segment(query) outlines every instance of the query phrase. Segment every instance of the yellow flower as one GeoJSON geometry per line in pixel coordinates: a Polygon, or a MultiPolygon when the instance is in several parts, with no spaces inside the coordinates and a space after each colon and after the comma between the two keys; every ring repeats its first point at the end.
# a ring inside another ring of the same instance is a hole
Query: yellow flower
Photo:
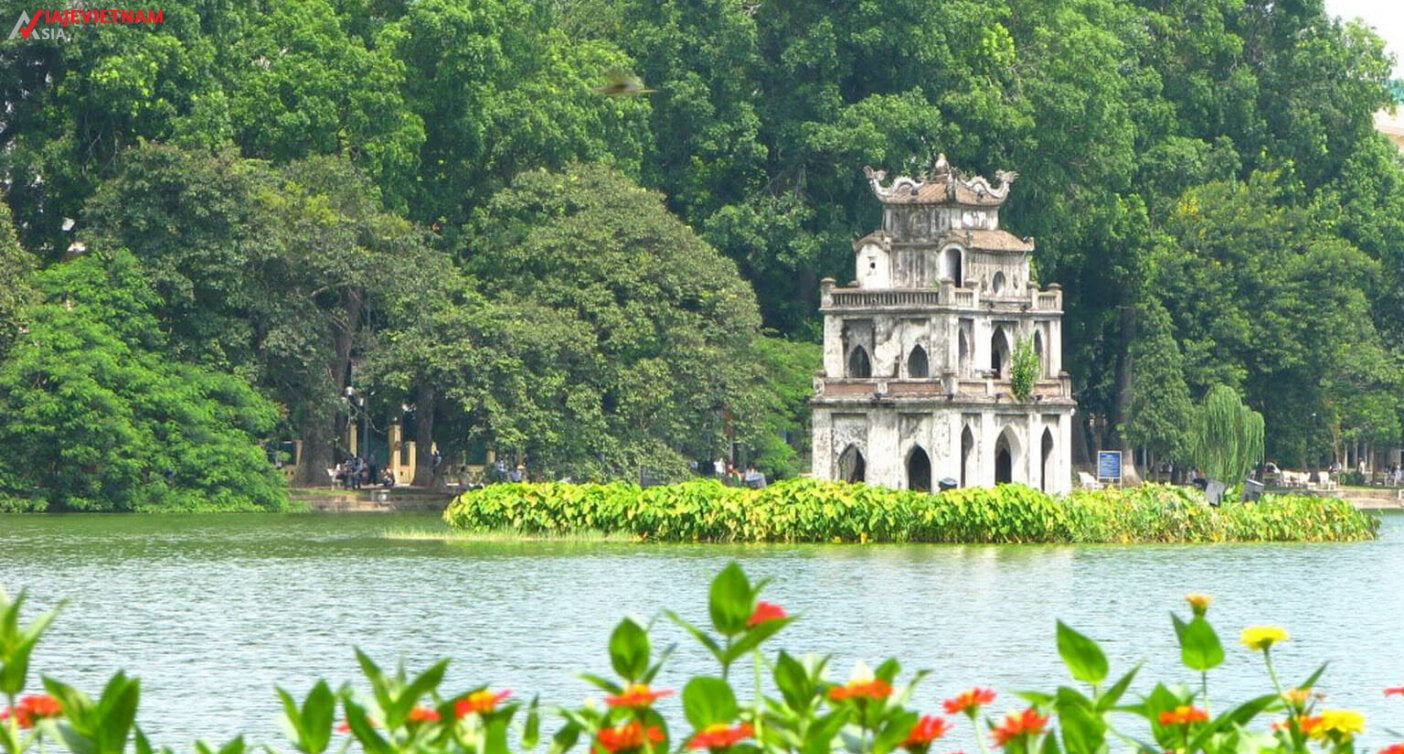
{"type": "Polygon", "coordinates": [[[1188,594],[1185,598],[1191,607],[1194,615],[1202,617],[1213,600],[1212,595],[1197,592],[1188,594]]]}
{"type": "Polygon", "coordinates": [[[1311,692],[1311,688],[1294,688],[1283,693],[1283,699],[1288,702],[1299,707],[1305,705],[1310,698],[1311,692]]]}
{"type": "Polygon", "coordinates": [[[1273,644],[1290,639],[1289,635],[1284,629],[1274,626],[1251,626],[1243,629],[1240,642],[1251,649],[1267,651],[1273,644]]]}
{"type": "Polygon", "coordinates": [[[1324,740],[1329,739],[1339,743],[1351,740],[1355,734],[1364,733],[1365,719],[1363,714],[1355,710],[1333,709],[1323,709],[1319,716],[1319,722],[1312,726],[1308,732],[1311,737],[1324,740]]]}

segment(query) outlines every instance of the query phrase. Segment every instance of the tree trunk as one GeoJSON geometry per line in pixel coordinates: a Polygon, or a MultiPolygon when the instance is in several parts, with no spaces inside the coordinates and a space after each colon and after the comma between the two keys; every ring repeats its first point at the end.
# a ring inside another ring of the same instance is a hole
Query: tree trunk
{"type": "Polygon", "coordinates": [[[416,465],[413,485],[421,487],[433,487],[442,475],[434,473],[433,464],[433,438],[434,418],[437,405],[437,394],[434,386],[422,383],[418,387],[415,408],[416,465]]]}
{"type": "Polygon", "coordinates": [[[332,423],[334,419],[309,421],[298,429],[303,445],[300,462],[295,474],[294,481],[295,486],[332,486],[333,480],[325,471],[335,466],[334,448],[331,439],[335,432],[332,423]]]}

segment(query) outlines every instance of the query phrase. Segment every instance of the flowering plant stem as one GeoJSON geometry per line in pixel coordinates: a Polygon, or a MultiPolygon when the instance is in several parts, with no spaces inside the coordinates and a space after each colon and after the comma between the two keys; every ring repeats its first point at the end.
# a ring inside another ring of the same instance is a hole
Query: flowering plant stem
{"type": "Polygon", "coordinates": [[[753,649],[754,667],[754,709],[753,716],[754,738],[764,751],[765,748],[763,733],[762,682],[762,657],[759,648],[753,649]]]}

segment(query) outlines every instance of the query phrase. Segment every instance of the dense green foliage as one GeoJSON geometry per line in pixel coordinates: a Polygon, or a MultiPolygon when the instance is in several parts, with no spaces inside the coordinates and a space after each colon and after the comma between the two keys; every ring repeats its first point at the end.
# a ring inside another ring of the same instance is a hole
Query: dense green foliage
{"type": "Polygon", "coordinates": [[[256,440],[270,430],[276,417],[273,406],[237,377],[166,359],[164,339],[152,313],[157,301],[132,254],[120,251],[110,254],[92,254],[42,273],[35,281],[45,300],[23,311],[29,330],[16,344],[10,359],[0,366],[0,446],[7,449],[0,459],[0,510],[281,509],[288,495],[256,440]]]}
{"type": "Polygon", "coordinates": [[[645,488],[629,484],[502,484],[461,494],[443,515],[456,528],[473,531],[511,530],[526,535],[562,535],[593,530],[663,541],[766,542],[1213,542],[1236,541],[1344,541],[1374,538],[1379,520],[1338,499],[1270,495],[1255,503],[1209,507],[1197,491],[1159,485],[1080,492],[1058,499],[1022,485],[957,489],[936,494],[812,480],[786,480],[761,489],[728,487],[711,480],[645,488]]]}
{"type": "MultiPolygon", "coordinates": [[[[239,378],[282,408],[274,436],[303,441],[302,482],[319,481],[341,451],[353,413],[383,422],[405,404],[425,475],[432,442],[451,452],[474,443],[524,455],[539,474],[619,476],[648,464],[672,473],[737,441],[773,475],[800,467],[808,370],[816,367],[818,279],[851,276],[850,240],[876,227],[879,209],[860,174],[863,165],[910,172],[940,151],[965,170],[1021,172],[1003,221],[1018,234],[1038,238],[1037,277],[1065,286],[1065,357],[1081,407],[1076,448],[1139,446],[1159,458],[1188,461],[1184,405],[1222,383],[1267,420],[1265,455],[1287,465],[1319,462],[1353,444],[1382,447],[1400,440],[1404,365],[1404,160],[1372,127],[1372,113],[1393,101],[1383,43],[1363,26],[1328,19],[1319,0],[895,0],[888,2],[605,0],[293,0],[278,4],[171,0],[160,26],[72,26],[73,43],[35,38],[0,41],[0,180],[22,250],[0,226],[0,360],[26,303],[28,268],[62,266],[70,248],[131,249],[158,300],[152,305],[164,359],[239,378]],[[639,74],[652,94],[608,97],[596,90],[616,68],[639,74]]],[[[6,1],[2,18],[31,7],[6,1]]]]}

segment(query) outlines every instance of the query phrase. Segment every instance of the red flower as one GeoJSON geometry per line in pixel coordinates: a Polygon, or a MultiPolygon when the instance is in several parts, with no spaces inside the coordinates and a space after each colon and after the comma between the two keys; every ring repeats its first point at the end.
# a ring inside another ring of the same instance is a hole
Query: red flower
{"type": "Polygon", "coordinates": [[[45,694],[36,694],[21,697],[17,704],[11,709],[0,710],[0,721],[7,720],[12,713],[20,728],[31,728],[37,719],[55,718],[61,716],[62,710],[60,701],[55,697],[45,694]]]}
{"type": "Polygon", "coordinates": [[[1204,722],[1209,720],[1207,710],[1189,705],[1180,705],[1174,709],[1161,712],[1159,716],[1160,725],[1185,725],[1196,722],[1204,722]]]}
{"type": "Polygon", "coordinates": [[[694,734],[687,744],[687,748],[694,749],[709,749],[730,747],[742,740],[750,737],[755,733],[751,724],[743,722],[734,726],[724,723],[717,723],[707,726],[694,734]]]}
{"type": "Polygon", "coordinates": [[[633,751],[644,747],[645,736],[649,742],[660,743],[665,739],[659,727],[651,726],[645,731],[639,721],[632,721],[618,727],[601,729],[597,734],[596,741],[599,747],[610,754],[633,751]]]}
{"type": "Polygon", "coordinates": [[[1378,754],[1404,754],[1404,743],[1396,743],[1379,750],[1378,754]]]}
{"type": "Polygon", "coordinates": [[[1321,725],[1323,718],[1319,715],[1303,717],[1300,720],[1299,727],[1302,734],[1310,734],[1313,729],[1321,725]]]}
{"type": "Polygon", "coordinates": [[[778,604],[763,601],[759,601],[756,606],[754,611],[747,621],[747,627],[749,628],[757,626],[763,623],[788,617],[784,609],[778,604]]]}
{"type": "Polygon", "coordinates": [[[1399,695],[1404,696],[1404,686],[1399,687],[1391,687],[1384,689],[1384,695],[1388,696],[1393,695],[1399,695]]]}
{"type": "Polygon", "coordinates": [[[890,696],[893,690],[889,683],[881,679],[874,679],[869,681],[852,681],[843,686],[835,686],[829,689],[828,695],[831,700],[836,702],[851,699],[869,699],[878,701],[890,696]]]}
{"type": "Polygon", "coordinates": [[[920,718],[901,745],[909,750],[924,751],[933,741],[942,737],[949,732],[951,726],[948,721],[943,718],[931,715],[927,715],[920,718]]]}
{"type": "Polygon", "coordinates": [[[407,721],[411,723],[431,722],[435,722],[441,719],[439,712],[431,707],[419,706],[410,710],[407,716],[407,721]]]}
{"type": "Polygon", "coordinates": [[[469,694],[466,698],[459,700],[455,705],[455,716],[460,719],[472,713],[484,715],[493,711],[500,702],[510,696],[511,690],[504,690],[496,693],[483,689],[469,694]]]}
{"type": "Polygon", "coordinates": [[[654,691],[646,684],[632,684],[626,688],[624,692],[617,696],[609,696],[605,698],[606,704],[613,707],[646,708],[650,706],[659,698],[673,694],[672,690],[662,690],[654,691]]]}
{"type": "MultiPolygon", "coordinates": [[[[335,730],[343,733],[352,731],[348,720],[343,719],[336,727],[335,730]]],[[[379,727],[379,723],[374,717],[367,717],[367,722],[373,727],[379,727]]]]}
{"type": "Polygon", "coordinates": [[[993,689],[976,687],[963,692],[958,695],[943,702],[943,707],[948,714],[955,714],[963,712],[969,715],[973,716],[979,707],[992,703],[995,699],[996,695],[993,689]]]}
{"type": "Polygon", "coordinates": [[[993,729],[993,733],[996,744],[1001,747],[1011,740],[1023,736],[1033,736],[1041,733],[1048,720],[1047,716],[1041,716],[1032,708],[1028,708],[1021,712],[1008,712],[1002,724],[993,729]]]}

